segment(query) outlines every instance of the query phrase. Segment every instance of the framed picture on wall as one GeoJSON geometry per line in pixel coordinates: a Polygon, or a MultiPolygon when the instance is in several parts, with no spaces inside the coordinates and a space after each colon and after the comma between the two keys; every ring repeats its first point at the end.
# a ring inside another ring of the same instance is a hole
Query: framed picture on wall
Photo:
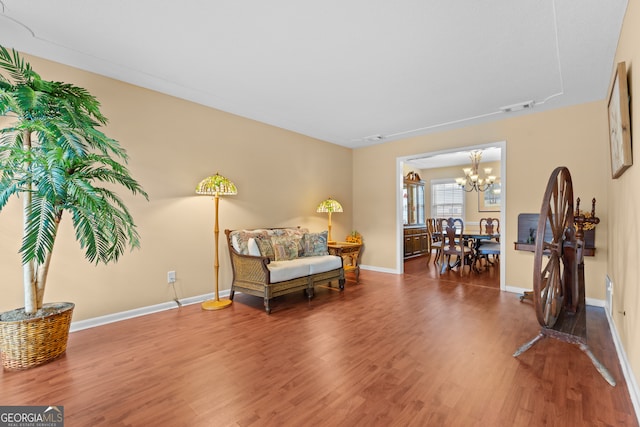
{"type": "Polygon", "coordinates": [[[501,186],[500,179],[497,179],[494,183],[490,188],[483,192],[478,192],[478,212],[499,212],[501,209],[501,186]]]}
{"type": "Polygon", "coordinates": [[[631,138],[630,128],[629,97],[627,83],[627,79],[626,66],[625,62],[620,62],[617,67],[610,94],[608,106],[611,164],[612,178],[616,179],[622,175],[626,169],[632,165],[631,138]]]}

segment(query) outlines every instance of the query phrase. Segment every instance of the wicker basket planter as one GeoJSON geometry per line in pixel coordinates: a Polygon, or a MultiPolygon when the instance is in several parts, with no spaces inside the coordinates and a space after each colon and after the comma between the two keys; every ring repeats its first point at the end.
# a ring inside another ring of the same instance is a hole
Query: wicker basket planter
{"type": "Polygon", "coordinates": [[[43,305],[43,310],[47,313],[42,316],[21,320],[7,320],[24,309],[18,309],[0,314],[0,352],[3,368],[9,370],[25,370],[49,362],[62,355],[66,350],[69,331],[73,310],[75,306],[73,303],[51,303],[43,305]]]}

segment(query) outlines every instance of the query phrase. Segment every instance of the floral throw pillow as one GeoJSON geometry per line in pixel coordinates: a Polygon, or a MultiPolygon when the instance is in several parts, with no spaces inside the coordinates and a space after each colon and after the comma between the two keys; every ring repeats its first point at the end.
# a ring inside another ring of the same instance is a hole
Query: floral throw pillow
{"type": "Polygon", "coordinates": [[[291,237],[285,236],[277,236],[275,237],[271,237],[271,245],[273,249],[275,261],[281,261],[294,259],[298,257],[298,243],[299,239],[295,239],[291,237]]]}
{"type": "Polygon", "coordinates": [[[304,256],[304,249],[302,243],[302,239],[304,234],[309,232],[307,228],[303,228],[297,227],[299,228],[291,228],[273,229],[273,235],[282,237],[287,236],[291,238],[295,239],[298,244],[298,257],[304,256]]]}
{"type": "Polygon", "coordinates": [[[302,241],[302,245],[304,250],[304,256],[313,256],[328,255],[327,238],[328,231],[324,231],[319,233],[308,233],[304,234],[302,241]]]}
{"type": "Polygon", "coordinates": [[[249,250],[248,246],[250,238],[255,238],[259,236],[266,236],[266,230],[237,230],[232,233],[232,244],[234,248],[240,253],[245,255],[249,254],[249,250]]]}
{"type": "Polygon", "coordinates": [[[272,244],[271,243],[271,238],[264,236],[257,236],[256,239],[261,256],[268,257],[271,261],[275,260],[275,256],[272,244]]]}

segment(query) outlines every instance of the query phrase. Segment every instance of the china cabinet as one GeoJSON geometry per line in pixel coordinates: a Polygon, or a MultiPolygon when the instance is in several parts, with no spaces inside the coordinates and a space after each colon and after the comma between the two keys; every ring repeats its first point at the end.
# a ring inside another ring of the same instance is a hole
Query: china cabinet
{"type": "Polygon", "coordinates": [[[424,181],[420,180],[413,180],[405,179],[403,187],[403,222],[405,226],[425,225],[424,181]]]}
{"type": "Polygon", "coordinates": [[[420,180],[415,174],[409,174],[409,177],[404,179],[403,188],[403,213],[404,235],[404,259],[422,255],[429,252],[429,237],[425,219],[425,198],[424,181],[420,180]]]}

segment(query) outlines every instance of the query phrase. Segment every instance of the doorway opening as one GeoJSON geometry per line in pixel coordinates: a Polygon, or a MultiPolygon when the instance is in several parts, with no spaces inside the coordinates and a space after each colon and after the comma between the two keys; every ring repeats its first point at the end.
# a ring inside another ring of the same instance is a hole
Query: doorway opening
{"type": "MultiPolygon", "coordinates": [[[[454,179],[464,175],[462,168],[470,166],[469,151],[480,150],[484,153],[480,167],[487,163],[499,163],[499,167],[493,171],[500,186],[500,196],[499,213],[495,206],[489,207],[485,206],[482,192],[478,192],[474,190],[469,193],[477,193],[477,206],[466,202],[464,217],[469,217],[467,223],[471,226],[477,225],[480,216],[499,216],[501,233],[505,237],[507,226],[506,214],[507,198],[506,151],[506,140],[490,143],[458,147],[403,156],[396,159],[396,180],[397,234],[396,249],[398,270],[401,274],[405,272],[404,257],[404,232],[406,215],[404,181],[407,171],[416,172],[420,178],[427,178],[424,183],[425,191],[424,201],[425,217],[431,217],[431,210],[430,181],[434,176],[442,178],[454,179]]],[[[506,238],[500,237],[500,290],[506,290],[506,238]]],[[[467,198],[473,199],[473,195],[467,198]]]]}

